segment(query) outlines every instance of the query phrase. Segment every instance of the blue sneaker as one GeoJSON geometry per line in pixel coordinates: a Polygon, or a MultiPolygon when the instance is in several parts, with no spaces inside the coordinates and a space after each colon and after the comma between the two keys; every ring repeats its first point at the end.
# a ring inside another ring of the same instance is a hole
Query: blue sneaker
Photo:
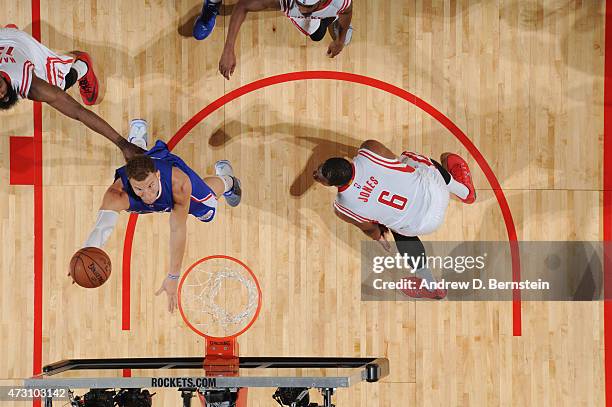
{"type": "Polygon", "coordinates": [[[223,194],[226,201],[229,206],[234,207],[238,206],[241,200],[242,193],[241,191],[240,180],[234,176],[232,167],[228,160],[219,160],[214,164],[215,170],[215,174],[218,176],[222,176],[227,175],[232,177],[233,181],[233,187],[228,191],[223,194]]]}
{"type": "Polygon", "coordinates": [[[212,32],[214,28],[216,20],[216,17],[219,13],[219,9],[221,2],[213,3],[209,0],[205,0],[202,9],[201,13],[195,21],[193,28],[193,37],[198,40],[203,40],[207,38],[212,32]]]}

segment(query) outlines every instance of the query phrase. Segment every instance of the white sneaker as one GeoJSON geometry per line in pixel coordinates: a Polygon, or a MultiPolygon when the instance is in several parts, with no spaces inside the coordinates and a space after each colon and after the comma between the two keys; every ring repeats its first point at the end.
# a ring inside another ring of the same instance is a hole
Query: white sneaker
{"type": "Polygon", "coordinates": [[[231,189],[223,194],[228,205],[232,207],[236,207],[240,203],[242,194],[241,189],[240,180],[234,176],[233,169],[229,161],[227,160],[219,160],[214,164],[215,172],[216,176],[228,176],[232,177],[233,181],[233,185],[231,189]]]}
{"type": "Polygon", "coordinates": [[[141,119],[134,119],[130,121],[130,127],[128,137],[128,142],[132,143],[145,150],[148,150],[148,124],[145,120],[141,119]]]}
{"type": "MultiPolygon", "coordinates": [[[[350,24],[346,34],[344,45],[347,46],[350,44],[352,37],[353,32],[353,28],[350,24]]],[[[334,39],[338,38],[339,34],[340,28],[338,20],[334,21],[333,26],[334,39]]]]}

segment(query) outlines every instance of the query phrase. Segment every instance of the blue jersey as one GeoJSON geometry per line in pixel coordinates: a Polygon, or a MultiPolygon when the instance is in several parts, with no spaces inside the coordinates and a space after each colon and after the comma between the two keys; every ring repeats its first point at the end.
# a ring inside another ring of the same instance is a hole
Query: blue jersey
{"type": "Polygon", "coordinates": [[[115,173],[115,180],[121,178],[124,190],[128,195],[130,205],[128,211],[140,214],[159,212],[169,212],[173,209],[172,186],[172,168],[176,167],[185,173],[190,178],[192,189],[189,213],[202,221],[207,222],[211,221],[215,215],[217,204],[217,198],[212,190],[195,171],[190,168],[183,160],[169,151],[167,145],[159,139],[153,147],[145,153],[152,158],[156,168],[160,173],[161,193],[158,199],[150,205],[143,202],[134,192],[128,180],[125,167],[118,168],[115,173]]]}

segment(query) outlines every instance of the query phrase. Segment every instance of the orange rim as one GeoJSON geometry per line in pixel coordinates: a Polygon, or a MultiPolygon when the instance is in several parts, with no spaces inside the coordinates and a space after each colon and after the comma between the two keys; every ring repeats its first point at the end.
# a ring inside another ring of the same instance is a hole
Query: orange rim
{"type": "Polygon", "coordinates": [[[241,261],[233,257],[225,255],[211,255],[199,260],[190,266],[181,278],[178,288],[178,305],[179,311],[183,320],[192,331],[207,339],[219,340],[231,340],[236,338],[248,330],[258,318],[262,303],[262,292],[257,278],[250,268],[241,261]],[[186,278],[193,269],[198,265],[204,262],[213,259],[224,259],[232,261],[238,264],[248,271],[255,282],[258,294],[258,304],[255,312],[249,323],[241,330],[235,334],[223,337],[208,335],[197,328],[190,322],[183,311],[182,302],[182,287],[186,278]]]}

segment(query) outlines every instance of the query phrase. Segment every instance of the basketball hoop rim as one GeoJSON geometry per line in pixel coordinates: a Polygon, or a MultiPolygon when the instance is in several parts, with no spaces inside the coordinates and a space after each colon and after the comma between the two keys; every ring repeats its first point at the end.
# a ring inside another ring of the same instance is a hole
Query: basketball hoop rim
{"type": "Polygon", "coordinates": [[[262,303],[262,291],[258,279],[251,269],[243,262],[231,256],[223,255],[212,255],[200,259],[189,267],[182,276],[178,288],[178,307],[182,318],[189,328],[197,334],[209,340],[222,341],[230,341],[235,339],[241,335],[249,329],[257,319],[259,315],[262,303]],[[196,328],[187,318],[183,310],[181,298],[182,287],[186,278],[195,267],[204,262],[213,259],[223,259],[233,261],[246,269],[253,279],[257,288],[258,298],[258,304],[254,314],[249,323],[241,330],[235,334],[223,337],[208,335],[196,328]]]}

